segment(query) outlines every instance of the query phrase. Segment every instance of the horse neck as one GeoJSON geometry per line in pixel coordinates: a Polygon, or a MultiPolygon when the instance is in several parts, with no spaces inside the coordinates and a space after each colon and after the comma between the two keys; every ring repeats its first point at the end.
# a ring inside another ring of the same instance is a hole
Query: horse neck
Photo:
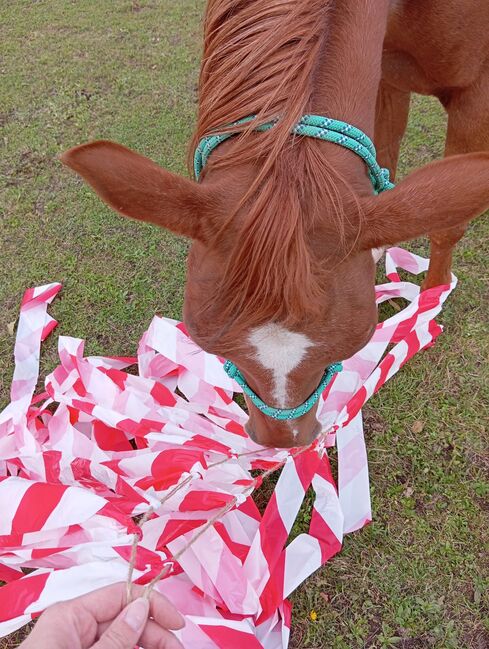
{"type": "Polygon", "coordinates": [[[391,0],[342,0],[336,7],[331,19],[329,32],[316,73],[315,86],[311,109],[318,114],[324,114],[351,123],[365,131],[369,136],[373,138],[376,99],[381,76],[381,65],[383,42],[386,30],[388,13],[391,0]]]}
{"type": "Polygon", "coordinates": [[[200,83],[199,121],[192,144],[192,150],[201,137],[224,125],[264,110],[268,117],[283,116],[283,124],[268,138],[259,138],[263,142],[278,139],[285,145],[290,127],[299,116],[297,108],[302,103],[302,110],[348,121],[373,136],[376,97],[381,74],[381,57],[390,0],[315,0],[273,0],[255,0],[246,6],[234,0],[209,0],[206,14],[205,47],[200,83]],[[293,39],[280,50],[274,49],[274,34],[282,32],[282,40],[288,31],[281,30],[281,19],[288,30],[297,29],[297,46],[294,50],[293,39]],[[270,68],[270,57],[277,57],[279,50],[286,59],[283,66],[277,60],[273,75],[266,73],[270,68]],[[254,31],[257,40],[254,49],[260,56],[250,56],[249,34],[254,31]],[[270,12],[268,32],[261,29],[265,12],[270,12]],[[253,12],[256,12],[257,29],[253,28],[253,12]],[[306,42],[311,52],[308,62],[306,42]],[[309,69],[307,76],[299,71],[309,69]],[[245,65],[250,70],[244,75],[245,65]],[[243,34],[238,33],[243,25],[243,34]]]}

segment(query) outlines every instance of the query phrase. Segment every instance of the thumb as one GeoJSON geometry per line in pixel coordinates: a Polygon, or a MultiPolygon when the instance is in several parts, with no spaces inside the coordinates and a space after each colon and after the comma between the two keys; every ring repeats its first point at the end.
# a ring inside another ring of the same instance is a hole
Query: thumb
{"type": "Polygon", "coordinates": [[[149,608],[149,602],[147,599],[139,598],[129,604],[119,615],[106,630],[92,649],[133,649],[140,637],[148,620],[149,608]]]}

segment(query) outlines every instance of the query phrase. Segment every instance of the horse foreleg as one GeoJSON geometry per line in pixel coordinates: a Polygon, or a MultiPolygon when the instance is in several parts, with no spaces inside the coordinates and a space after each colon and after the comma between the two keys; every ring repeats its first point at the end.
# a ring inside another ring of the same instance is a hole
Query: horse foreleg
{"type": "Polygon", "coordinates": [[[399,90],[381,80],[377,98],[374,142],[377,150],[377,158],[380,165],[389,169],[391,176],[391,180],[394,180],[397,169],[401,141],[406,129],[409,114],[410,96],[409,92],[399,90]]]}
{"type": "MultiPolygon", "coordinates": [[[[374,142],[377,153],[377,159],[380,165],[390,170],[390,178],[393,182],[396,174],[401,142],[408,122],[410,99],[410,93],[399,90],[381,80],[377,97],[374,142]]],[[[371,251],[376,264],[381,259],[385,249],[380,247],[371,251]]]]}
{"type": "MultiPolygon", "coordinates": [[[[448,128],[445,152],[445,156],[482,151],[489,151],[489,65],[483,76],[474,84],[468,88],[461,91],[454,91],[449,99],[445,104],[448,114],[448,128]]],[[[452,256],[454,247],[463,236],[468,224],[463,224],[457,227],[431,233],[430,238],[431,253],[428,273],[421,288],[426,289],[443,284],[448,284],[451,278],[452,256]]]]}

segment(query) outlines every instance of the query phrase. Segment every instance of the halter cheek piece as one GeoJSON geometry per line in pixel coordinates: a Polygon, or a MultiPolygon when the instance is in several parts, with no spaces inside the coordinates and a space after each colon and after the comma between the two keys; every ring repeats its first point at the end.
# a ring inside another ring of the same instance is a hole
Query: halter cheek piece
{"type": "MultiPolygon", "coordinates": [[[[372,141],[359,129],[347,123],[333,119],[316,115],[304,115],[291,131],[294,135],[311,137],[336,144],[350,150],[358,155],[365,162],[374,192],[378,194],[394,187],[389,178],[389,170],[379,166],[376,159],[376,151],[372,141]]],[[[297,419],[311,410],[318,400],[321,394],[336,373],[342,370],[342,363],[336,363],[327,367],[317,388],[302,404],[294,408],[286,409],[275,408],[267,405],[260,398],[249,386],[238,368],[231,361],[225,361],[224,368],[227,374],[237,382],[256,407],[264,414],[276,420],[286,420],[297,419]]],[[[194,159],[194,170],[197,181],[212,151],[220,144],[234,135],[232,131],[219,134],[213,134],[203,137],[196,148],[194,159]]],[[[255,130],[263,132],[273,128],[277,121],[273,121],[258,126],[255,130]]],[[[248,117],[233,124],[239,126],[255,118],[248,117]]]]}

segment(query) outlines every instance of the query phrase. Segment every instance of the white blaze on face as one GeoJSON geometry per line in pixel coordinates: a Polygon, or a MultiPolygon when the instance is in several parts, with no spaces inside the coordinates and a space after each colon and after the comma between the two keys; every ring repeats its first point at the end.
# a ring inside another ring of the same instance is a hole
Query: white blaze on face
{"type": "Polygon", "coordinates": [[[275,403],[269,404],[275,407],[285,408],[289,407],[287,391],[287,381],[289,373],[299,365],[305,356],[308,348],[314,344],[305,334],[290,331],[281,325],[274,323],[270,323],[252,330],[249,339],[249,343],[256,348],[256,360],[265,368],[273,373],[274,385],[273,395],[275,403]]]}

